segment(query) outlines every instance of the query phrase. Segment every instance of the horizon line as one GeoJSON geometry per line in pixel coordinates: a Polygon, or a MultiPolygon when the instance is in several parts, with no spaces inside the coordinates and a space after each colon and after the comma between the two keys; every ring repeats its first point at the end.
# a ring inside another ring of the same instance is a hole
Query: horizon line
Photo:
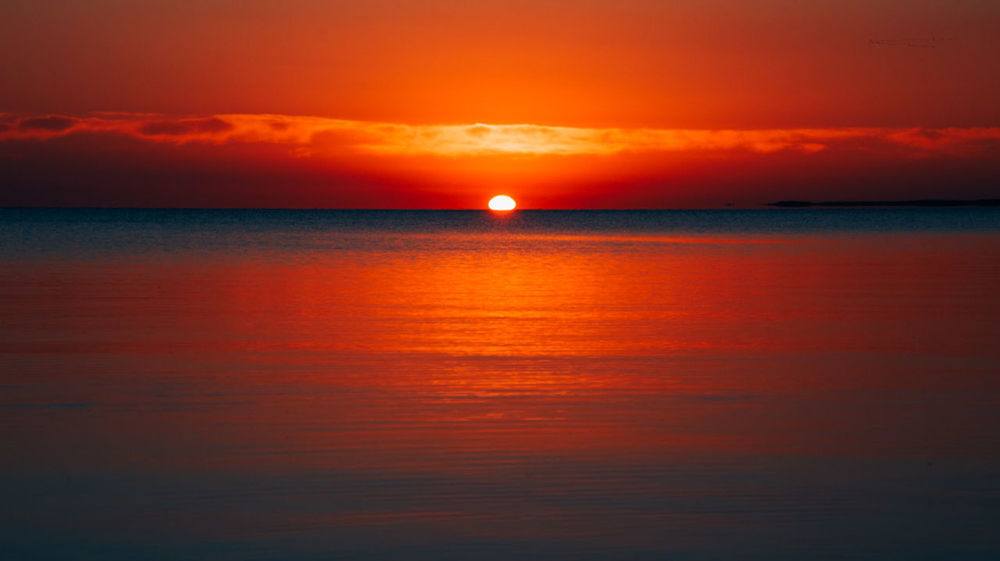
{"type": "Polygon", "coordinates": [[[642,207],[634,208],[612,207],[596,208],[519,208],[498,213],[487,208],[455,207],[420,208],[386,207],[264,207],[212,206],[198,207],[176,206],[118,206],[60,205],[0,205],[0,211],[21,210],[139,210],[168,211],[340,211],[347,212],[370,211],[437,212],[475,212],[509,215],[521,212],[648,212],[689,211],[781,211],[817,208],[827,210],[887,207],[899,209],[914,208],[988,208],[1000,206],[1000,198],[966,199],[947,199],[924,198],[908,200],[871,200],[813,201],[792,199],[761,203],[757,206],[687,207],[642,207]]]}

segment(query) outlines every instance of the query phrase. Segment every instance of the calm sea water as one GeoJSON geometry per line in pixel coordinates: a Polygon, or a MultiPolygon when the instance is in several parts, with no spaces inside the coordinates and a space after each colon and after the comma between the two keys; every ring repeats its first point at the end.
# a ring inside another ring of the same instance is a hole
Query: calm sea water
{"type": "Polygon", "coordinates": [[[7,559],[429,559],[763,559],[998,559],[1000,547],[1000,210],[899,209],[658,212],[521,212],[508,216],[452,211],[234,211],[0,210],[0,557],[7,559]]]}

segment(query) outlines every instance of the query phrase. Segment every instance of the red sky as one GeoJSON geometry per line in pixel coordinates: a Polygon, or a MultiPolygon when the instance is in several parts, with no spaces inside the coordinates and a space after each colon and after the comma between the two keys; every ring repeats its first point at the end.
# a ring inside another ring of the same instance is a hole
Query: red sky
{"type": "Polygon", "coordinates": [[[422,0],[185,2],[112,0],[32,2],[16,0],[0,4],[0,205],[211,206],[481,208],[492,193],[508,192],[525,207],[596,208],[751,206],[774,199],[1000,198],[1000,4],[994,1],[850,0],[809,2],[722,0],[664,2],[651,0],[501,1],[422,0]]]}

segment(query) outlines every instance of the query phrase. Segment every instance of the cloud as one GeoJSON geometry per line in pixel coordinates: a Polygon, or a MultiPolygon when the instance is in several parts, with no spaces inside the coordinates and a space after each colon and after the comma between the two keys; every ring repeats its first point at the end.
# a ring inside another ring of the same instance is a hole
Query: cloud
{"type": "Polygon", "coordinates": [[[65,131],[70,128],[76,123],[75,119],[59,116],[42,116],[38,117],[28,117],[18,121],[18,128],[24,131],[31,131],[38,130],[42,131],[59,132],[65,131]]]}
{"type": "Polygon", "coordinates": [[[171,136],[224,133],[233,129],[232,124],[216,117],[209,118],[153,121],[142,125],[139,132],[145,136],[153,136],[166,135],[171,136]]]}
{"type": "Polygon", "coordinates": [[[955,128],[935,129],[914,128],[894,131],[887,133],[888,140],[897,144],[926,151],[937,151],[958,152],[970,150],[996,149],[1000,147],[1000,128],[955,128]]]}
{"type": "Polygon", "coordinates": [[[0,126],[0,140],[29,138],[43,140],[74,133],[115,133],[153,142],[226,144],[231,143],[259,143],[283,145],[299,156],[316,157],[357,153],[376,155],[424,155],[450,157],[508,155],[535,156],[610,155],[628,153],[736,153],[767,154],[784,151],[811,154],[834,148],[842,150],[901,150],[916,156],[931,153],[974,155],[1000,147],[1000,128],[854,128],[723,130],[556,127],[530,124],[414,125],[270,114],[230,114],[176,117],[146,114],[96,113],[77,117],[50,115],[3,115],[5,126],[0,126]]]}

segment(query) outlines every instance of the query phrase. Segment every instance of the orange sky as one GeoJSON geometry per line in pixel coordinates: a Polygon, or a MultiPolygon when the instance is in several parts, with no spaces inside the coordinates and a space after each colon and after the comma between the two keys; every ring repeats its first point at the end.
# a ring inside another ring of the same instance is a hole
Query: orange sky
{"type": "Polygon", "coordinates": [[[0,204],[480,208],[494,190],[510,191],[524,207],[715,207],[731,202],[747,207],[777,198],[1000,197],[1000,103],[1000,5],[993,1],[853,0],[807,2],[715,0],[668,2],[650,0],[504,1],[423,0],[186,2],[113,0],[34,2],[14,0],[0,5],[0,65],[5,69],[0,104],[0,204]]]}

